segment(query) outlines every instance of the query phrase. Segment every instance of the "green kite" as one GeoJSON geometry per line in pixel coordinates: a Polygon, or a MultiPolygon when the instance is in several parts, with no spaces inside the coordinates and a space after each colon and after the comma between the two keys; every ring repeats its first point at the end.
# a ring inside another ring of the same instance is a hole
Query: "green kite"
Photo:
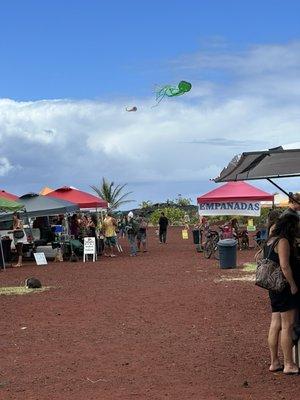
{"type": "Polygon", "coordinates": [[[162,101],[164,97],[173,97],[182,95],[190,91],[192,87],[192,84],[186,81],[180,81],[178,85],[179,86],[166,85],[157,89],[156,92],[156,97],[157,105],[162,101]]]}

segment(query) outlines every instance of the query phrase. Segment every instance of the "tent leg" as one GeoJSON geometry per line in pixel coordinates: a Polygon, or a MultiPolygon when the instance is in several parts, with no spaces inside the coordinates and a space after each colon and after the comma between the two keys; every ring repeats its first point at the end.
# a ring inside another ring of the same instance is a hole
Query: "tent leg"
{"type": "Polygon", "coordinates": [[[0,234],[0,246],[1,254],[3,262],[3,269],[5,270],[6,268],[4,255],[2,243],[2,238],[0,234]]]}

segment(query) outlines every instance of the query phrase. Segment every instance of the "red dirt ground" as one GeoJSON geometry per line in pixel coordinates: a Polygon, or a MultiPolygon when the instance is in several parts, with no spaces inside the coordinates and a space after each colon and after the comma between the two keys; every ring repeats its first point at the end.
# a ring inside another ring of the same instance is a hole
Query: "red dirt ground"
{"type": "MultiPolygon", "coordinates": [[[[153,231],[150,236],[150,251],[132,259],[126,254],[114,259],[101,258],[97,263],[50,263],[46,268],[27,264],[21,269],[9,269],[0,273],[1,286],[19,285],[29,276],[39,277],[44,285],[54,287],[49,291],[18,296],[0,296],[1,308],[1,330],[0,399],[11,400],[92,400],[143,399],[201,400],[300,399],[299,377],[285,376],[268,372],[268,353],[266,338],[269,320],[269,305],[266,293],[249,282],[237,281],[215,281],[222,276],[231,277],[248,275],[240,270],[219,270],[216,261],[206,260],[196,252],[191,240],[182,241],[179,229],[171,228],[168,245],[159,245],[153,231]]],[[[239,255],[239,264],[253,260],[253,251],[241,251],[239,255]]]]}

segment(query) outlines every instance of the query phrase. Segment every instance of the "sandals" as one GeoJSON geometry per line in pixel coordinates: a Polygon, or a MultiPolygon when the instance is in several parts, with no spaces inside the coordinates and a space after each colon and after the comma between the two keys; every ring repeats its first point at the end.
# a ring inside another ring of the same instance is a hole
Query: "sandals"
{"type": "Polygon", "coordinates": [[[282,373],[285,375],[299,375],[299,369],[298,371],[284,372],[282,373]]]}
{"type": "Polygon", "coordinates": [[[282,372],[284,368],[285,367],[281,366],[277,368],[272,370],[270,368],[269,371],[273,373],[279,372],[282,372]]]}

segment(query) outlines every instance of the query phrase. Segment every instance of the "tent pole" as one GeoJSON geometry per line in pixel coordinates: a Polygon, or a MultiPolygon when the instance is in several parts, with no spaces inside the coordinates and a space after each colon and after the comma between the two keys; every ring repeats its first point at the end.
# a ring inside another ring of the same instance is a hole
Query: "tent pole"
{"type": "Polygon", "coordinates": [[[3,265],[3,269],[6,270],[5,260],[4,255],[2,243],[2,237],[0,233],[0,243],[1,253],[3,265]]]}
{"type": "Polygon", "coordinates": [[[99,253],[99,245],[98,241],[99,243],[97,232],[97,228],[99,224],[98,209],[96,205],[96,221],[95,234],[96,250],[97,256],[99,253]]]}
{"type": "Polygon", "coordinates": [[[288,196],[288,198],[293,200],[295,202],[299,204],[300,204],[300,202],[295,199],[287,192],[274,182],[269,178],[266,178],[267,180],[281,191],[288,196]]]}

